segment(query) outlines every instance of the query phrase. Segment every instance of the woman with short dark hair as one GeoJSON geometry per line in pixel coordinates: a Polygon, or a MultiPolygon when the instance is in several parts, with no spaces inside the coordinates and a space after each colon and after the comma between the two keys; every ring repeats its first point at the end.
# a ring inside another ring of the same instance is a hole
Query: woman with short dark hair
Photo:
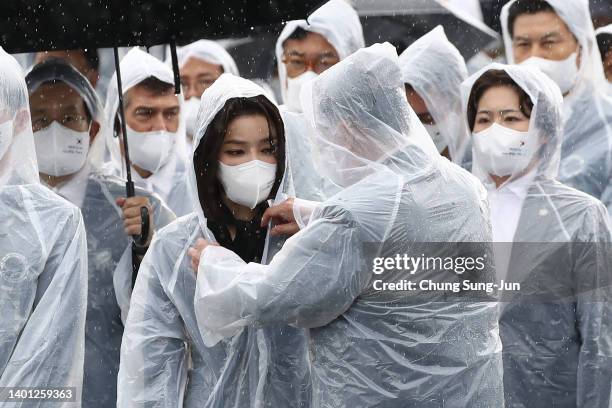
{"type": "Polygon", "coordinates": [[[496,243],[495,260],[498,278],[509,283],[520,283],[520,291],[501,292],[500,336],[503,344],[505,406],[520,407],[594,407],[609,406],[612,365],[612,308],[608,300],[611,277],[610,226],[605,207],[596,199],[557,181],[563,132],[562,97],[559,88],[546,76],[535,68],[494,64],[471,76],[463,85],[464,105],[472,135],[473,149],[473,174],[480,179],[488,190],[493,237],[496,243]]]}

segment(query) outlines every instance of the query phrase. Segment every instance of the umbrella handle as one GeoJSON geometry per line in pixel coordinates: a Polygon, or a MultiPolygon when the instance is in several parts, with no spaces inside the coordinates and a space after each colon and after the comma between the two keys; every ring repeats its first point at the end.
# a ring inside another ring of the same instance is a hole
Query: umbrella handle
{"type": "Polygon", "coordinates": [[[176,45],[176,41],[172,40],[169,45],[170,45],[170,49],[172,68],[174,76],[175,94],[179,95],[181,92],[180,71],[178,63],[178,59],[176,45]]]}
{"type": "Polygon", "coordinates": [[[150,230],[149,213],[148,208],[144,206],[140,208],[141,222],[141,234],[133,236],[134,244],[140,247],[145,247],[148,240],[150,230]]]}

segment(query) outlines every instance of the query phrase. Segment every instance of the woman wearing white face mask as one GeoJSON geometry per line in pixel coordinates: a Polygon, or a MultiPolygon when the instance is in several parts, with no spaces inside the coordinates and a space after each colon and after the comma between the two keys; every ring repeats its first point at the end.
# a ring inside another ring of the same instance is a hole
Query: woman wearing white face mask
{"type": "Polygon", "coordinates": [[[234,251],[245,261],[265,262],[271,255],[272,245],[265,249],[268,228],[261,226],[261,216],[267,205],[266,201],[278,193],[285,167],[285,142],[283,122],[276,106],[265,97],[263,89],[251,82],[225,73],[204,93],[189,178],[190,196],[195,212],[179,219],[157,235],[143,262],[133,295],[124,338],[119,379],[118,407],[131,407],[148,402],[163,402],[164,406],[243,408],[258,406],[257,402],[266,401],[267,406],[302,406],[299,401],[306,401],[307,389],[304,339],[301,331],[285,326],[263,330],[246,329],[213,347],[206,347],[198,329],[194,308],[196,278],[192,268],[192,248],[201,237],[234,251]]]}
{"type": "Polygon", "coordinates": [[[477,73],[463,83],[463,98],[468,122],[473,133],[473,172],[488,188],[494,242],[498,242],[496,261],[498,277],[507,282],[521,283],[521,291],[502,295],[500,330],[503,346],[505,399],[507,406],[524,407],[554,406],[559,407],[600,407],[609,405],[612,368],[612,351],[609,346],[612,336],[612,306],[609,301],[611,276],[610,227],[605,207],[594,198],[556,181],[563,133],[562,97],[557,85],[535,68],[494,64],[477,73]]]}

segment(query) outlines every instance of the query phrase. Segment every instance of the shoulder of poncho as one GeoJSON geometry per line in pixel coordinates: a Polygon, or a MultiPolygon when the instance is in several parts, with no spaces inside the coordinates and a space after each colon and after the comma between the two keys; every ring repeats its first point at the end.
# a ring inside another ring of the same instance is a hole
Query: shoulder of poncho
{"type": "Polygon", "coordinates": [[[31,194],[37,208],[44,207],[53,207],[59,212],[72,215],[74,214],[78,214],[79,210],[78,207],[41,184],[31,184],[29,185],[19,186],[31,194]]]}
{"type": "MultiPolygon", "coordinates": [[[[585,210],[590,209],[605,209],[600,200],[586,193],[564,184],[556,180],[546,179],[541,180],[537,180],[537,182],[547,196],[554,203],[563,203],[565,207],[570,206],[575,206],[585,210]]],[[[542,195],[542,191],[536,188],[532,187],[529,192],[529,195],[537,196],[542,195]]]]}
{"type": "Polygon", "coordinates": [[[157,240],[172,240],[176,242],[186,242],[196,230],[198,228],[200,228],[198,217],[196,213],[192,213],[178,218],[156,232],[157,240]]]}
{"type": "MultiPolygon", "coordinates": [[[[106,188],[112,195],[117,197],[121,196],[125,197],[126,191],[125,181],[119,177],[114,175],[99,173],[91,173],[90,178],[106,188]]],[[[148,197],[154,206],[160,206],[162,202],[161,198],[156,194],[137,186],[135,188],[135,194],[138,196],[148,197]]]]}
{"type": "Polygon", "coordinates": [[[15,194],[21,194],[22,197],[30,197],[33,210],[39,214],[44,215],[43,222],[55,225],[61,229],[65,229],[65,233],[70,233],[76,229],[82,218],[79,208],[67,200],[56,194],[46,187],[41,184],[24,185],[16,186],[15,194]]]}

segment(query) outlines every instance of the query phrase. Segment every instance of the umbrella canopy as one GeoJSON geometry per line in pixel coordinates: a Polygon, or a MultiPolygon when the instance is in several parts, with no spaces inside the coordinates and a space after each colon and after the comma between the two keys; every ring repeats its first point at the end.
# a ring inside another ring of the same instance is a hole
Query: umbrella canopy
{"type": "Polygon", "coordinates": [[[139,45],[150,46],[175,42],[181,44],[204,38],[245,37],[267,26],[289,20],[305,18],[325,1],[319,0],[219,0],[215,1],[191,0],[61,0],[21,0],[0,2],[0,10],[4,23],[0,25],[0,44],[8,53],[20,53],[49,50],[114,47],[139,45]]]}
{"type": "Polygon", "coordinates": [[[361,17],[366,43],[370,44],[383,41],[389,41],[397,47],[399,52],[406,48],[414,41],[430,31],[438,25],[442,25],[449,39],[467,60],[481,50],[499,39],[499,35],[493,30],[477,19],[465,12],[457,9],[448,0],[353,0],[353,4],[361,17]]]}

